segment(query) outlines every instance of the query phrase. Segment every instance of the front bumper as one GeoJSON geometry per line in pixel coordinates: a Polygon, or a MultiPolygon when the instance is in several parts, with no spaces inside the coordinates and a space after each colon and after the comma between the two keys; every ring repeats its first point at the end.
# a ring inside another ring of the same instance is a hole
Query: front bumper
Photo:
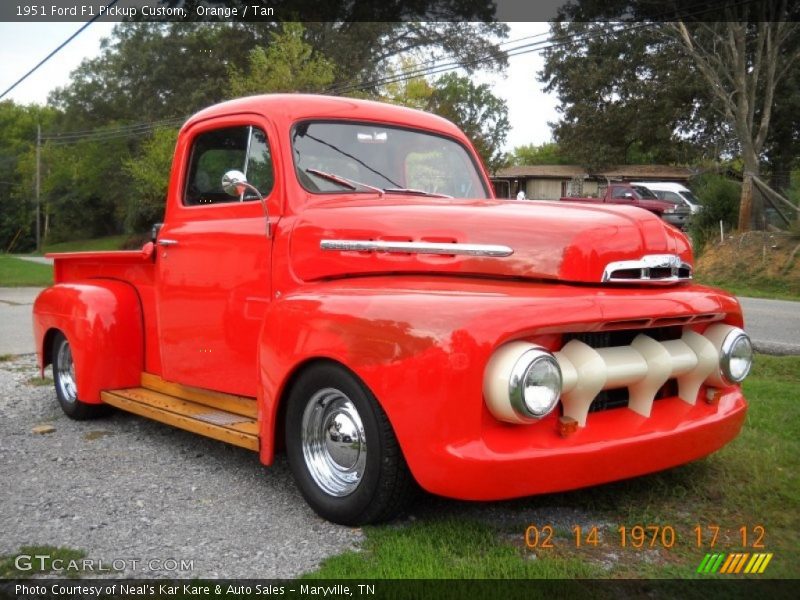
{"type": "Polygon", "coordinates": [[[684,213],[662,214],[662,219],[666,222],[675,227],[682,230],[686,230],[690,223],[691,217],[691,213],[684,213]]]}
{"type": "Polygon", "coordinates": [[[480,439],[450,444],[431,463],[437,466],[426,470],[424,479],[418,482],[428,491],[445,496],[468,500],[498,500],[575,489],[651,473],[699,459],[717,450],[736,437],[744,421],[747,405],[739,387],[732,386],[719,393],[714,404],[704,401],[704,392],[693,407],[675,396],[655,401],[650,418],[643,417],[625,408],[615,409],[590,414],[588,426],[565,438],[558,435],[556,414],[530,426],[500,425],[487,413],[480,439]]]}

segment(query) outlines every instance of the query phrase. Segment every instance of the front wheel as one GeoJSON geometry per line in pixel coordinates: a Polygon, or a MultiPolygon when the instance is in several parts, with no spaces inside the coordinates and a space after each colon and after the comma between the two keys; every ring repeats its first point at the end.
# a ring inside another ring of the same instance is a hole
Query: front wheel
{"type": "Polygon", "coordinates": [[[370,391],[352,374],[341,366],[330,364],[317,364],[303,373],[290,392],[285,422],[287,455],[294,477],[306,501],[321,516],[331,521],[346,525],[359,525],[387,520],[397,515],[412,496],[415,485],[387,417],[370,391]]]}
{"type": "Polygon", "coordinates": [[[88,404],[78,399],[74,360],[69,342],[62,332],[58,332],[55,336],[53,343],[51,360],[56,394],[60,405],[64,413],[69,417],[76,420],[85,420],[99,417],[107,413],[107,406],[100,404],[88,404]]]}

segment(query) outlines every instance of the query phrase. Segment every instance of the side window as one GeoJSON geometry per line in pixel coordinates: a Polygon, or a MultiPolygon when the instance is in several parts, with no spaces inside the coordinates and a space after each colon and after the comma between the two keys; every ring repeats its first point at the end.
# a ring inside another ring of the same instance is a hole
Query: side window
{"type": "MultiPolygon", "coordinates": [[[[274,184],[273,168],[270,150],[267,138],[265,133],[259,129],[253,127],[251,132],[247,163],[243,171],[249,182],[259,190],[265,198],[269,195],[274,184]]],[[[253,192],[248,192],[243,200],[253,200],[258,198],[253,192]]]]}
{"type": "Polygon", "coordinates": [[[249,191],[242,199],[230,196],[222,190],[221,181],[224,174],[233,169],[242,171],[253,185],[266,197],[273,187],[273,168],[269,146],[265,133],[259,129],[251,126],[241,126],[220,129],[203,133],[195,139],[191,153],[183,204],[188,206],[256,200],[256,195],[249,191]]]}
{"type": "Polygon", "coordinates": [[[612,187],[612,198],[617,199],[628,199],[632,198],[632,194],[630,189],[623,187],[612,187]],[[626,196],[627,193],[630,196],[626,196]]]}

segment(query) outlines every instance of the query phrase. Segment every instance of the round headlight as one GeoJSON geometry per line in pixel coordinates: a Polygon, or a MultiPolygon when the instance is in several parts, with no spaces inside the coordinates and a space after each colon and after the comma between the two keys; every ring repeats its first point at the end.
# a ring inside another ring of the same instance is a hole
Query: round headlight
{"type": "Polygon", "coordinates": [[[739,329],[733,329],[725,338],[722,344],[720,355],[720,371],[723,377],[730,383],[739,383],[745,379],[749,372],[752,365],[753,357],[753,351],[751,341],[745,332],[739,329]]]}
{"type": "Polygon", "coordinates": [[[562,376],[560,368],[554,356],[548,352],[532,347],[521,355],[514,366],[509,381],[509,394],[512,406],[520,416],[536,419],[544,417],[554,409],[559,399],[562,387],[562,376]]]}

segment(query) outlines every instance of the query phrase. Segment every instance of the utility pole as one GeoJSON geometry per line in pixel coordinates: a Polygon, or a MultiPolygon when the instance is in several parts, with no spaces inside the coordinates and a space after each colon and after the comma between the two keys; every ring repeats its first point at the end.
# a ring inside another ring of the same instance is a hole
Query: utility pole
{"type": "Polygon", "coordinates": [[[37,123],[36,161],[35,195],[36,207],[36,248],[37,252],[41,251],[41,247],[40,208],[40,192],[41,150],[41,125],[37,123]]]}

